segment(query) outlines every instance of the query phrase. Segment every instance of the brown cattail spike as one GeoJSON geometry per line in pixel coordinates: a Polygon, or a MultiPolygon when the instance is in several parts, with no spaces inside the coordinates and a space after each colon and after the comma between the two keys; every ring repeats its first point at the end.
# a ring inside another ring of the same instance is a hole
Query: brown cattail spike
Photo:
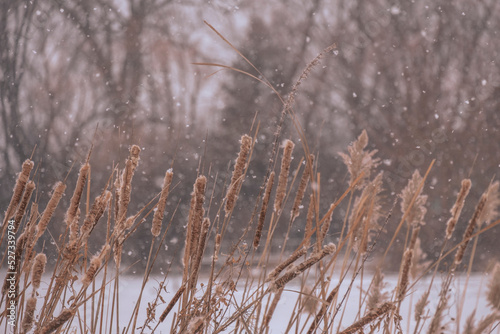
{"type": "Polygon", "coordinates": [[[249,156],[252,144],[252,138],[246,134],[241,137],[241,142],[240,151],[237,158],[232,175],[231,182],[227,191],[226,199],[225,212],[226,218],[231,213],[234,208],[243,179],[243,175],[247,166],[249,156]]]}
{"type": "Polygon", "coordinates": [[[23,162],[21,174],[19,172],[18,178],[16,182],[10,202],[7,208],[5,217],[3,223],[3,228],[5,228],[8,220],[12,218],[18,205],[21,200],[22,195],[32,169],[33,169],[34,165],[33,161],[27,160],[23,162]]]}
{"type": "Polygon", "coordinates": [[[269,202],[275,175],[274,171],[271,173],[267,182],[260,213],[255,235],[254,237],[253,244],[254,249],[258,248],[260,241],[267,211],[268,206],[269,202]]]}
{"type": "Polygon", "coordinates": [[[36,239],[39,239],[43,235],[58,204],[63,195],[66,188],[66,184],[59,182],[55,185],[53,193],[48,203],[46,208],[43,213],[39,223],[38,222],[37,230],[36,239]]]}
{"type": "Polygon", "coordinates": [[[21,202],[18,207],[15,216],[14,229],[14,233],[16,233],[17,232],[20,225],[22,219],[25,213],[32,194],[35,188],[35,184],[34,182],[30,180],[26,185],[23,197],[22,198],[21,202]]]}
{"type": "Polygon", "coordinates": [[[45,254],[41,253],[35,257],[34,265],[33,263],[32,270],[32,281],[33,289],[36,290],[40,287],[41,279],[44,272],[47,261],[47,258],[45,254]]]}
{"type": "Polygon", "coordinates": [[[274,211],[279,214],[281,211],[284,199],[286,194],[286,190],[289,173],[292,158],[292,154],[294,147],[294,143],[290,140],[286,140],[284,145],[284,149],[283,153],[280,173],[278,179],[278,183],[277,187],[275,200],[274,205],[274,211]]]}
{"type": "Polygon", "coordinates": [[[152,225],[151,232],[154,237],[158,237],[161,231],[162,220],[163,220],[165,208],[169,191],[172,182],[173,174],[171,169],[166,172],[160,197],[154,215],[152,225]]]}
{"type": "Polygon", "coordinates": [[[77,214],[82,195],[84,188],[90,169],[89,163],[85,163],[80,169],[75,189],[72,197],[70,203],[70,205],[66,213],[65,219],[65,223],[68,225],[72,223],[74,219],[77,214]]]}
{"type": "Polygon", "coordinates": [[[311,173],[313,163],[314,159],[314,155],[311,154],[309,157],[309,161],[306,161],[305,168],[302,175],[296,195],[294,201],[291,213],[291,218],[293,222],[299,215],[300,213],[300,205],[303,199],[307,185],[309,181],[311,173]]]}
{"type": "Polygon", "coordinates": [[[35,297],[31,297],[27,300],[26,305],[26,307],[21,327],[22,328],[22,332],[26,333],[29,332],[32,327],[35,317],[34,313],[35,313],[36,306],[37,300],[35,297]]]}

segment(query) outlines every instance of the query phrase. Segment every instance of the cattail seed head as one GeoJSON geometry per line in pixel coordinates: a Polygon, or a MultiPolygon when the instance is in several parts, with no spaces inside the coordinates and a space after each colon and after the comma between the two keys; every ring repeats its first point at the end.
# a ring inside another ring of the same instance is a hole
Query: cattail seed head
{"type": "Polygon", "coordinates": [[[60,315],[51,321],[41,329],[40,334],[49,334],[54,332],[60,328],[65,322],[72,318],[75,313],[76,310],[72,309],[65,309],[59,314],[60,315]]]}
{"type": "Polygon", "coordinates": [[[282,208],[283,202],[286,194],[286,190],[289,172],[292,158],[292,154],[294,147],[294,143],[290,140],[286,140],[284,145],[284,149],[283,153],[280,173],[278,179],[278,183],[277,187],[275,200],[274,205],[274,212],[280,213],[282,208]]]}
{"type": "Polygon", "coordinates": [[[404,252],[400,280],[398,286],[398,299],[401,300],[404,298],[409,282],[409,274],[412,263],[413,251],[414,250],[408,249],[404,252]]]}
{"type": "Polygon", "coordinates": [[[226,198],[226,204],[224,209],[226,217],[231,213],[234,208],[243,179],[243,175],[247,166],[248,162],[247,161],[250,154],[252,143],[252,138],[246,134],[241,137],[241,142],[240,151],[237,158],[232,175],[231,182],[227,191],[226,198]]]}
{"type": "Polygon", "coordinates": [[[32,194],[35,188],[35,184],[34,182],[30,180],[26,185],[24,193],[21,201],[17,209],[15,216],[14,229],[14,233],[16,233],[17,232],[20,225],[22,219],[25,213],[32,194]]]}
{"type": "Polygon", "coordinates": [[[158,237],[161,231],[161,227],[169,191],[172,182],[173,174],[171,169],[166,172],[160,197],[154,215],[152,225],[151,232],[154,237],[158,237]]]}
{"type": "Polygon", "coordinates": [[[46,208],[42,214],[42,216],[38,224],[37,229],[36,239],[39,239],[43,235],[58,204],[63,195],[66,188],[66,184],[59,182],[55,185],[53,193],[48,203],[46,208]]]}
{"type": "Polygon", "coordinates": [[[253,244],[254,249],[258,248],[262,234],[263,227],[265,222],[265,218],[269,202],[275,175],[274,171],[271,173],[267,182],[260,213],[255,235],[254,237],[253,244]]]}
{"type": "Polygon", "coordinates": [[[292,222],[298,217],[300,213],[299,209],[305,193],[306,188],[310,178],[311,172],[312,167],[314,159],[314,155],[311,154],[309,157],[309,161],[306,161],[305,169],[304,169],[294,201],[292,208],[291,215],[292,222]]]}
{"type": "Polygon", "coordinates": [[[86,287],[93,281],[96,274],[98,270],[101,265],[101,257],[99,256],[94,256],[91,260],[90,265],[82,279],[82,283],[84,287],[86,287]]]}
{"type": "Polygon", "coordinates": [[[43,253],[39,253],[35,258],[35,260],[32,267],[32,281],[33,289],[36,290],[40,287],[41,279],[44,272],[47,261],[47,256],[43,253]]]}
{"type": "Polygon", "coordinates": [[[19,174],[15,184],[12,197],[6,211],[6,214],[4,220],[3,226],[6,226],[6,222],[13,216],[18,205],[21,200],[22,195],[29,178],[30,173],[34,166],[34,162],[28,159],[24,161],[22,166],[22,170],[19,174]]]}
{"type": "Polygon", "coordinates": [[[23,319],[21,327],[22,328],[22,332],[27,333],[32,327],[35,317],[34,313],[35,313],[36,306],[37,300],[35,297],[31,297],[27,300],[26,304],[26,308],[23,319]]]}
{"type": "Polygon", "coordinates": [[[72,223],[79,209],[80,202],[87,178],[89,174],[90,170],[90,165],[87,161],[80,169],[75,189],[72,197],[70,203],[70,205],[66,213],[65,222],[67,225],[72,223]]]}

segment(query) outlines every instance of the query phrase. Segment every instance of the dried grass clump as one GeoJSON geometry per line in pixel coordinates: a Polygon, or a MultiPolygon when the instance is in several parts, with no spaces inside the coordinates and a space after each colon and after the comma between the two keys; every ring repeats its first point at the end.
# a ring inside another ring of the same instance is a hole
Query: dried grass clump
{"type": "Polygon", "coordinates": [[[348,169],[350,176],[349,185],[352,186],[359,176],[363,175],[356,186],[359,190],[363,185],[363,181],[370,178],[371,170],[379,165],[379,159],[373,157],[377,152],[377,150],[365,151],[365,149],[368,144],[368,136],[366,130],[363,130],[358,139],[351,144],[348,148],[349,155],[341,152],[339,153],[348,169]]]}

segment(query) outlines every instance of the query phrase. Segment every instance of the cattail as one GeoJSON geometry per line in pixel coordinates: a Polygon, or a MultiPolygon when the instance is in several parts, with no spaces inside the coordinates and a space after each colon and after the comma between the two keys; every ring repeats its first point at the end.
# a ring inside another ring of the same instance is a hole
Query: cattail
{"type": "Polygon", "coordinates": [[[338,284],[330,293],[327,298],[326,301],[316,315],[313,322],[310,327],[307,333],[308,334],[312,334],[319,324],[321,320],[326,312],[328,307],[332,303],[338,292],[340,287],[338,284]]]}
{"type": "Polygon", "coordinates": [[[311,194],[308,209],[306,220],[306,224],[304,232],[304,245],[307,249],[311,243],[311,239],[313,231],[312,226],[313,228],[313,221],[315,212],[314,199],[314,194],[311,194]]]}
{"type": "Polygon", "coordinates": [[[183,293],[186,287],[185,285],[182,285],[176,293],[172,299],[167,306],[167,307],[161,315],[159,319],[160,324],[162,322],[163,322],[175,305],[183,293]]]}
{"type": "Polygon", "coordinates": [[[158,237],[161,231],[161,227],[163,218],[168,195],[169,193],[169,189],[172,183],[173,173],[170,168],[165,174],[164,181],[160,197],[154,215],[152,225],[151,232],[154,237],[158,237]]]}
{"type": "Polygon", "coordinates": [[[493,271],[491,275],[491,279],[488,286],[488,293],[487,298],[489,305],[499,311],[500,311],[500,263],[497,263],[495,266],[493,271]]]}
{"type": "Polygon", "coordinates": [[[66,188],[65,184],[61,182],[58,182],[55,187],[52,195],[48,203],[46,208],[43,213],[39,223],[38,222],[37,230],[36,239],[39,239],[43,235],[58,204],[63,195],[66,188]]]}
{"type": "Polygon", "coordinates": [[[401,269],[401,274],[398,286],[398,292],[397,296],[399,300],[403,299],[407,289],[409,281],[409,274],[410,268],[412,264],[413,250],[409,249],[407,249],[404,253],[403,257],[403,261],[401,269]]]}
{"type": "Polygon", "coordinates": [[[114,203],[114,218],[117,223],[119,219],[120,194],[121,190],[121,176],[118,174],[120,173],[116,173],[114,185],[115,192],[114,203]]]}
{"type": "Polygon", "coordinates": [[[348,147],[349,155],[343,153],[339,153],[348,169],[350,176],[349,186],[353,186],[355,180],[362,174],[363,174],[360,180],[356,186],[356,188],[361,188],[363,185],[365,180],[370,178],[371,169],[376,167],[379,163],[379,158],[372,158],[376,154],[377,150],[369,151],[364,150],[368,143],[368,136],[366,130],[363,130],[357,140],[348,147]]]}
{"type": "Polygon", "coordinates": [[[20,225],[22,219],[25,213],[32,194],[35,188],[35,184],[34,182],[30,180],[26,185],[25,190],[23,196],[16,213],[15,216],[14,229],[14,233],[16,233],[17,232],[20,225]]]}
{"type": "Polygon", "coordinates": [[[274,279],[286,268],[291,264],[297,260],[297,259],[306,254],[307,250],[306,246],[301,248],[295,251],[284,261],[277,266],[268,276],[266,280],[266,282],[270,281],[274,279]]]}
{"type": "Polygon", "coordinates": [[[69,207],[66,213],[65,222],[68,226],[72,224],[77,213],[79,209],[79,206],[84,188],[90,169],[89,163],[87,161],[80,169],[75,189],[72,196],[69,207]]]}
{"type": "Polygon", "coordinates": [[[78,208],[76,213],[73,217],[73,220],[70,222],[69,227],[69,242],[71,243],[75,241],[78,237],[79,224],[81,212],[82,211],[78,208]]]}
{"type": "Polygon", "coordinates": [[[217,262],[218,258],[218,255],[220,251],[221,243],[221,235],[219,232],[216,236],[215,241],[214,259],[214,262],[217,262]]]}
{"type": "Polygon", "coordinates": [[[450,212],[452,216],[447,222],[446,235],[446,239],[450,239],[452,235],[459,217],[463,208],[466,198],[469,192],[471,187],[471,182],[469,178],[462,180],[460,192],[458,193],[457,198],[455,203],[451,209],[450,212]]]}
{"type": "Polygon", "coordinates": [[[427,210],[425,206],[428,196],[426,195],[422,195],[421,192],[422,188],[419,189],[420,185],[424,179],[416,169],[412,177],[409,181],[407,185],[402,191],[400,196],[402,200],[401,203],[401,212],[406,215],[406,221],[409,227],[411,226],[422,225],[424,224],[423,220],[427,210]],[[415,199],[412,204],[412,202],[415,197],[415,199]]]}
{"type": "Polygon", "coordinates": [[[260,213],[255,235],[253,242],[254,249],[258,248],[262,234],[264,224],[270,197],[274,180],[275,175],[274,171],[271,173],[267,182],[260,213]]]}
{"type": "Polygon", "coordinates": [[[479,218],[480,218],[486,202],[488,198],[486,191],[481,197],[480,201],[478,203],[474,213],[464,233],[461,244],[459,246],[456,252],[454,261],[455,265],[460,264],[463,258],[466,249],[472,235],[476,227],[479,223],[479,218]]]}
{"type": "Polygon", "coordinates": [[[299,184],[292,208],[291,215],[292,222],[298,217],[300,213],[299,209],[305,193],[306,188],[310,178],[312,166],[313,165],[314,155],[311,154],[309,157],[309,162],[307,161],[299,184]]]}
{"type": "Polygon", "coordinates": [[[11,199],[6,211],[4,220],[3,224],[3,228],[5,228],[8,220],[11,219],[20,201],[27,182],[28,182],[29,176],[34,166],[34,162],[28,159],[24,161],[22,166],[22,170],[19,174],[15,185],[11,199]]]}
{"type": "Polygon", "coordinates": [[[111,197],[111,192],[107,190],[95,199],[91,207],[90,211],[85,219],[83,224],[80,230],[80,237],[82,238],[82,242],[86,240],[103,214],[109,201],[111,197]]]}
{"type": "Polygon", "coordinates": [[[44,272],[47,261],[47,256],[43,253],[39,253],[35,258],[35,260],[32,267],[32,281],[33,289],[36,290],[40,287],[41,279],[44,272]]]}
{"type": "Polygon", "coordinates": [[[296,267],[289,270],[281,277],[275,280],[271,285],[271,290],[278,290],[284,286],[303,272],[311,267],[318,262],[327,255],[335,252],[336,246],[332,243],[324,246],[322,250],[311,255],[308,259],[301,263],[296,267]]]}
{"type": "Polygon", "coordinates": [[[241,142],[240,151],[237,158],[234,168],[230,184],[227,191],[226,197],[225,214],[227,218],[231,212],[235,205],[243,178],[244,172],[247,166],[247,161],[250,154],[251,147],[252,143],[252,138],[246,134],[241,137],[241,142]]]}
{"type": "Polygon", "coordinates": [[[281,211],[283,202],[285,197],[288,178],[291,161],[292,154],[294,147],[294,143],[290,140],[286,140],[282,158],[281,169],[279,174],[275,200],[274,205],[274,211],[279,214],[281,211]]]}
{"type": "Polygon", "coordinates": [[[193,267],[191,271],[190,290],[191,289],[195,288],[196,282],[201,264],[201,262],[205,248],[209,229],[210,225],[210,221],[209,218],[205,218],[203,222],[201,232],[198,241],[196,242],[198,246],[196,251],[196,255],[194,258],[194,263],[193,267]]]}
{"type": "MultiPolygon", "coordinates": [[[[21,262],[20,260],[26,243],[27,237],[24,233],[17,239],[16,246],[14,256],[15,259],[19,259],[14,263],[14,268],[9,267],[9,272],[15,273],[15,278],[14,282],[18,282],[18,279],[21,273],[19,269],[20,269],[21,262]]],[[[10,283],[9,279],[13,277],[10,275],[6,275],[4,281],[2,289],[2,294],[5,295],[9,289],[10,283]]],[[[15,295],[17,296],[18,285],[16,283],[16,291],[15,295]]]]}
{"type": "Polygon", "coordinates": [[[199,176],[195,182],[193,194],[194,198],[194,204],[191,208],[189,216],[189,223],[192,227],[191,231],[190,248],[190,255],[193,259],[196,255],[197,243],[199,239],[204,212],[203,206],[205,197],[206,180],[206,176],[199,176]]]}
{"type": "Polygon", "coordinates": [[[72,318],[76,310],[72,309],[65,309],[59,314],[60,315],[51,321],[41,329],[40,334],[49,334],[54,332],[60,328],[65,322],[72,318]]]}
{"type": "Polygon", "coordinates": [[[120,200],[118,207],[118,220],[119,222],[125,219],[127,213],[127,209],[130,202],[131,188],[131,184],[132,180],[135,170],[138,165],[140,149],[137,145],[133,145],[130,149],[130,153],[129,157],[126,162],[125,167],[122,173],[121,177],[120,200]]]}
{"type": "Polygon", "coordinates": [[[330,227],[333,215],[333,209],[335,206],[335,204],[331,204],[329,211],[328,209],[329,214],[324,220],[320,228],[319,233],[317,233],[317,240],[316,251],[317,251],[322,248],[321,247],[330,227]]]}
{"type": "Polygon", "coordinates": [[[91,260],[90,265],[82,279],[82,283],[84,288],[85,288],[93,281],[96,274],[98,270],[101,265],[101,257],[99,256],[94,256],[91,260]]]}
{"type": "Polygon", "coordinates": [[[345,329],[339,334],[350,334],[355,333],[359,331],[366,325],[370,323],[394,309],[394,304],[390,302],[386,302],[376,309],[371,311],[366,315],[352,325],[345,329]]]}
{"type": "Polygon", "coordinates": [[[275,294],[273,299],[265,316],[263,324],[263,328],[267,328],[274,313],[278,303],[281,297],[283,290],[283,288],[280,288],[275,294]]]}
{"type": "Polygon", "coordinates": [[[34,315],[36,307],[37,300],[35,297],[31,297],[27,300],[26,304],[26,308],[22,322],[21,329],[22,327],[22,332],[27,333],[32,327],[34,320],[34,315]]]}

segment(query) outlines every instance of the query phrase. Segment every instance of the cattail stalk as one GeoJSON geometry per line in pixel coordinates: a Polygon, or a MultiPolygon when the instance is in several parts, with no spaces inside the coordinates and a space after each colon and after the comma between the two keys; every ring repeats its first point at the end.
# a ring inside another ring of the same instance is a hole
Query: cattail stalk
{"type": "Polygon", "coordinates": [[[274,279],[286,268],[291,264],[297,260],[297,259],[306,254],[307,250],[306,246],[301,248],[292,253],[288,258],[277,266],[268,276],[266,280],[266,282],[270,281],[274,279]]]}
{"type": "Polygon", "coordinates": [[[111,197],[111,192],[106,190],[94,200],[94,202],[91,207],[90,211],[87,216],[80,230],[80,237],[82,240],[82,242],[85,242],[99,220],[102,216],[111,197]]]}
{"type": "Polygon", "coordinates": [[[21,326],[22,332],[25,333],[29,332],[33,325],[33,324],[35,317],[34,315],[36,307],[37,300],[35,297],[31,297],[27,300],[26,305],[26,309],[23,318],[21,326]]]}
{"type": "Polygon", "coordinates": [[[370,323],[394,309],[394,304],[390,302],[386,302],[376,309],[371,311],[366,315],[352,325],[345,329],[339,334],[350,334],[355,333],[361,330],[365,326],[370,323]]]}
{"type": "Polygon", "coordinates": [[[20,225],[22,219],[25,213],[32,194],[35,188],[35,184],[33,181],[29,181],[26,185],[24,193],[14,218],[14,233],[16,233],[17,232],[20,225]]]}
{"type": "Polygon", "coordinates": [[[47,258],[45,254],[43,253],[39,253],[35,258],[35,260],[32,267],[32,281],[33,291],[37,290],[40,286],[42,276],[45,270],[45,267],[47,262],[47,258]]]}
{"type": "Polygon", "coordinates": [[[162,220],[163,220],[165,208],[169,192],[170,187],[172,182],[173,174],[172,170],[168,170],[165,175],[162,189],[160,197],[154,215],[152,225],[151,232],[154,237],[158,237],[161,231],[162,220]]]}
{"type": "Polygon", "coordinates": [[[335,252],[336,246],[332,243],[324,246],[322,250],[311,255],[308,259],[301,263],[296,267],[289,270],[281,277],[275,280],[271,285],[271,290],[277,290],[285,286],[289,282],[306,270],[311,267],[318,262],[327,255],[335,252]]]}
{"type": "Polygon", "coordinates": [[[311,194],[308,209],[306,220],[306,224],[304,232],[304,246],[308,248],[311,242],[311,239],[313,231],[313,222],[315,211],[314,198],[314,194],[311,194]]]}
{"type": "Polygon", "coordinates": [[[263,327],[263,328],[267,328],[269,325],[271,319],[274,314],[275,310],[280,299],[283,291],[283,287],[278,290],[274,296],[274,297],[264,318],[263,327]]]}
{"type": "Polygon", "coordinates": [[[72,196],[69,207],[66,213],[65,222],[68,226],[72,224],[78,212],[81,199],[82,195],[88,175],[90,170],[90,166],[87,161],[80,169],[75,189],[72,196]]]}
{"type": "Polygon", "coordinates": [[[206,244],[209,229],[210,225],[210,221],[209,218],[205,218],[202,225],[201,233],[199,237],[197,250],[194,259],[194,264],[191,270],[190,289],[196,288],[196,283],[202,259],[206,244]]]}
{"type": "Polygon", "coordinates": [[[237,158],[234,168],[230,184],[228,188],[226,196],[225,213],[227,218],[234,208],[243,179],[243,175],[248,163],[247,161],[250,154],[251,147],[252,143],[252,138],[246,134],[241,137],[241,142],[240,151],[237,158]]]}
{"type": "Polygon", "coordinates": [[[485,206],[485,204],[488,198],[487,193],[484,193],[482,196],[470,221],[463,236],[462,241],[457,250],[455,256],[454,262],[456,266],[460,264],[463,258],[465,251],[473,233],[476,227],[480,223],[479,218],[485,206]]]}
{"type": "Polygon", "coordinates": [[[15,184],[12,197],[6,211],[5,217],[3,223],[3,230],[7,225],[8,220],[11,219],[20,201],[27,182],[28,182],[29,176],[34,166],[34,162],[28,159],[24,161],[22,166],[22,170],[19,174],[15,184]]]}
{"type": "Polygon", "coordinates": [[[292,153],[294,148],[294,143],[290,140],[286,140],[282,158],[281,168],[280,173],[278,178],[278,182],[274,204],[274,211],[279,214],[281,211],[284,199],[286,194],[286,190],[289,173],[291,162],[292,153]]]}
{"type": "Polygon", "coordinates": [[[313,165],[314,155],[311,154],[309,157],[309,161],[306,161],[305,168],[302,175],[297,191],[292,208],[291,212],[291,216],[292,222],[298,217],[300,213],[299,208],[304,196],[306,188],[310,178],[312,166],[313,165]]]}
{"type": "Polygon", "coordinates": [[[397,297],[400,302],[404,298],[409,282],[409,277],[410,269],[412,264],[413,250],[411,249],[406,249],[403,256],[403,261],[402,265],[401,274],[398,286],[398,292],[397,297]]]}
{"type": "Polygon", "coordinates": [[[61,199],[66,188],[66,186],[63,182],[58,182],[55,187],[52,195],[48,203],[46,208],[43,213],[39,223],[38,222],[37,230],[36,239],[38,239],[42,236],[45,231],[56,208],[60,200],[61,199]]]}
{"type": "Polygon", "coordinates": [[[455,203],[450,211],[452,216],[447,222],[446,235],[446,239],[450,239],[452,235],[459,217],[463,208],[465,200],[469,192],[471,187],[471,182],[469,178],[462,180],[460,192],[458,193],[457,198],[455,203]]]}
{"type": "Polygon", "coordinates": [[[38,332],[36,333],[45,334],[49,334],[54,332],[60,328],[65,323],[70,319],[72,318],[75,312],[75,310],[71,309],[65,309],[59,314],[60,315],[51,321],[46,325],[38,332]]]}
{"type": "Polygon", "coordinates": [[[182,285],[179,289],[175,294],[160,317],[159,320],[160,323],[163,322],[175,305],[183,293],[186,287],[185,285],[182,285]]]}
{"type": "Polygon", "coordinates": [[[269,202],[275,175],[274,171],[271,173],[267,182],[260,213],[255,235],[254,237],[253,244],[254,249],[258,248],[260,241],[267,211],[268,206],[269,202]]]}
{"type": "Polygon", "coordinates": [[[130,202],[131,190],[131,184],[132,180],[135,170],[138,165],[140,149],[137,145],[133,145],[130,149],[130,153],[129,157],[126,162],[125,167],[122,173],[120,183],[121,183],[120,194],[120,199],[118,207],[118,222],[122,222],[125,218],[127,213],[128,206],[130,202]]]}

